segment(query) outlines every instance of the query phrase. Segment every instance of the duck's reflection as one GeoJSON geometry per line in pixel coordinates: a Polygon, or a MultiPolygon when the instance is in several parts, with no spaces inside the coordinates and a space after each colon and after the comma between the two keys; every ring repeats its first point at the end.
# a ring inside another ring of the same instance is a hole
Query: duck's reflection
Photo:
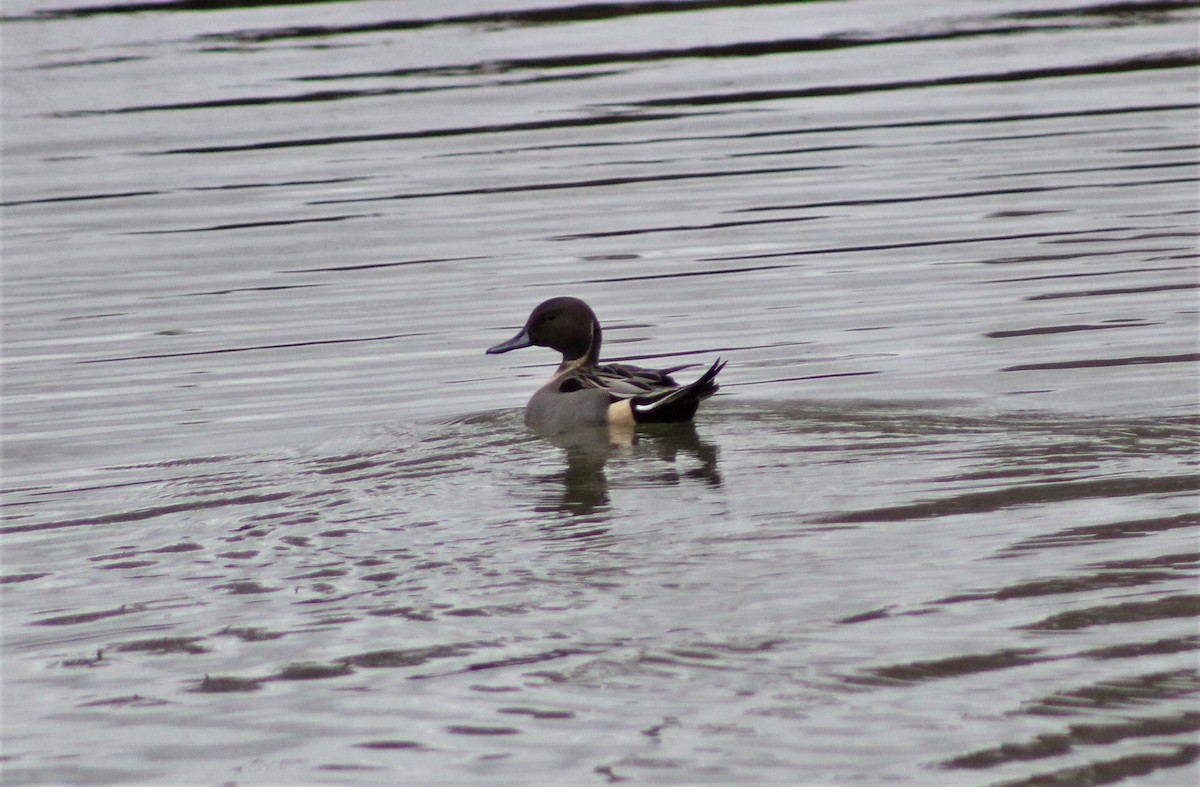
{"type": "Polygon", "coordinates": [[[555,511],[575,517],[590,516],[593,521],[607,521],[606,512],[610,503],[609,481],[606,468],[611,458],[628,459],[637,464],[637,474],[641,483],[663,486],[676,485],[683,479],[695,479],[713,487],[721,485],[717,446],[700,438],[692,422],[644,425],[635,429],[601,428],[557,433],[539,432],[537,436],[564,450],[566,464],[562,471],[543,476],[545,495],[542,509],[555,511]]]}

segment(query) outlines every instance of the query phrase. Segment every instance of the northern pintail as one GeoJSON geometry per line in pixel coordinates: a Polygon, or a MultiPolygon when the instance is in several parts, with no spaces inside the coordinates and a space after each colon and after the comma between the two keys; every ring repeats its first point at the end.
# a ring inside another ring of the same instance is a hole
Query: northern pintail
{"type": "Polygon", "coordinates": [[[592,309],[581,299],[570,297],[556,297],[543,302],[533,310],[521,331],[511,339],[486,349],[489,355],[531,346],[543,346],[562,352],[562,362],[548,382],[535,392],[525,408],[525,421],[528,426],[541,429],[561,429],[590,426],[617,425],[630,426],[636,423],[688,421],[692,419],[700,402],[719,390],[715,378],[726,364],[719,358],[694,382],[680,386],[670,375],[693,364],[655,370],[619,363],[599,363],[602,329],[592,309]]]}

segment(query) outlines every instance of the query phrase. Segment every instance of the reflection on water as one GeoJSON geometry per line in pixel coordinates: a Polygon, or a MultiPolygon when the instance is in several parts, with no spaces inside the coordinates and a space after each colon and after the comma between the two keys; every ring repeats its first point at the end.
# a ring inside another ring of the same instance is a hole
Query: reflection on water
{"type": "MultiPolygon", "coordinates": [[[[799,771],[821,778],[860,769],[861,749],[836,747],[847,724],[866,736],[892,741],[870,772],[903,758],[956,784],[962,771],[1075,780],[1086,769],[1110,777],[1182,767],[1195,761],[1196,632],[1196,443],[1200,427],[1192,418],[1095,419],[1009,414],[987,417],[936,404],[735,403],[720,396],[699,425],[665,425],[616,440],[608,431],[548,437],[527,434],[516,410],[352,437],[288,454],[233,456],[108,468],[88,487],[91,516],[56,517],[53,512],[80,502],[76,488],[14,489],[4,578],[12,703],[37,690],[126,746],[122,713],[150,713],[172,767],[195,774],[215,772],[172,734],[206,713],[181,697],[252,695],[305,721],[284,743],[299,779],[347,763],[436,778],[442,759],[409,760],[417,752],[473,758],[503,750],[508,763],[478,773],[653,774],[645,759],[666,756],[681,775],[747,749],[789,753],[753,767],[768,782],[799,771]],[[584,747],[569,767],[542,753],[606,730],[617,739],[584,747]],[[944,719],[932,729],[895,725],[913,715],[944,719]]],[[[262,724],[221,724],[202,735],[207,744],[245,753],[222,761],[271,759],[279,731],[272,710],[262,724]]],[[[66,781],[98,777],[109,755],[93,753],[82,771],[62,770],[15,740],[14,773],[66,781]]],[[[125,781],[155,777],[149,764],[122,771],[125,781]]],[[[34,736],[58,722],[38,716],[27,721],[34,736]]]]}
{"type": "Polygon", "coordinates": [[[586,429],[569,432],[547,432],[540,437],[563,451],[563,468],[538,479],[539,486],[546,489],[544,511],[558,511],[566,515],[594,514],[608,509],[610,502],[606,466],[611,459],[636,464],[645,484],[653,486],[674,486],[689,479],[719,488],[721,480],[717,465],[719,447],[700,438],[693,422],[644,426],[629,432],[619,428],[586,429]]]}
{"type": "Polygon", "coordinates": [[[705,1],[559,4],[319,2],[4,3],[3,546],[3,782],[8,783],[663,783],[1190,784],[1196,763],[1198,502],[1195,2],[922,4],[705,1]],[[602,311],[612,361],[728,356],[721,393],[692,425],[555,437],[528,433],[518,409],[547,372],[537,357],[481,366],[479,351],[534,302],[562,293],[582,296],[602,311]]]}

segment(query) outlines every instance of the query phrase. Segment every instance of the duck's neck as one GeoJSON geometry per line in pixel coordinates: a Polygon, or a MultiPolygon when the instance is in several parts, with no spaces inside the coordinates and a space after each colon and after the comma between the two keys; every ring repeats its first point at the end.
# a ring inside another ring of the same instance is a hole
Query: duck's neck
{"type": "Polygon", "coordinates": [[[587,366],[596,365],[599,361],[602,338],[601,328],[597,319],[593,316],[591,320],[589,336],[584,340],[582,336],[577,344],[564,350],[562,361],[559,368],[559,373],[587,366]]]}

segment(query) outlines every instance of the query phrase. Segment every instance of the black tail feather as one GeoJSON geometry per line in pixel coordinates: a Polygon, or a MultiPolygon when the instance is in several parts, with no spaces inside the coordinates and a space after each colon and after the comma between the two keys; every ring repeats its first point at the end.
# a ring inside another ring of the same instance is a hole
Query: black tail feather
{"type": "Polygon", "coordinates": [[[715,379],[726,363],[718,358],[703,375],[693,382],[662,394],[634,397],[631,402],[635,420],[640,423],[654,423],[687,421],[692,419],[701,401],[715,394],[720,389],[715,379]]]}

